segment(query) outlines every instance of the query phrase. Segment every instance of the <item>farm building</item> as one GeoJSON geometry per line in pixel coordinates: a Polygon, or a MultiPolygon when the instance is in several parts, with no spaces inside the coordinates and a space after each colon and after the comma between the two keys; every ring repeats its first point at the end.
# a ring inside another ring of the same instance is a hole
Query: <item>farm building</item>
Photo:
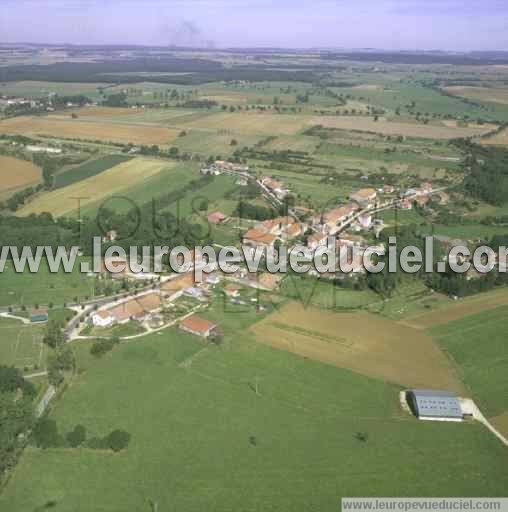
{"type": "Polygon", "coordinates": [[[43,322],[47,322],[48,320],[48,314],[47,310],[43,309],[35,309],[31,312],[30,317],[30,322],[34,323],[43,322]]]}
{"type": "Polygon", "coordinates": [[[217,329],[217,325],[195,314],[188,317],[181,322],[179,326],[181,330],[198,336],[205,337],[209,337],[217,329]]]}
{"type": "Polygon", "coordinates": [[[219,211],[215,211],[215,212],[210,213],[207,218],[210,223],[215,225],[220,224],[226,221],[227,220],[227,216],[223,213],[219,211]]]}
{"type": "Polygon", "coordinates": [[[362,208],[367,208],[373,205],[376,199],[377,195],[377,191],[372,188],[366,188],[358,190],[356,193],[351,194],[350,199],[358,204],[362,208]]]}
{"type": "Polygon", "coordinates": [[[415,389],[406,392],[406,400],[412,412],[421,420],[448,421],[462,421],[463,415],[460,403],[456,395],[448,391],[425,389],[415,389]]]}

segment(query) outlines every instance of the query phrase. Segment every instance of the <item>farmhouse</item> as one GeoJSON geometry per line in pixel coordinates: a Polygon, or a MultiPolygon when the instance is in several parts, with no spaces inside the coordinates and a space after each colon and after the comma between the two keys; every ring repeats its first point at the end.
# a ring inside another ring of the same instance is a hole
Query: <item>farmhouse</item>
{"type": "Polygon", "coordinates": [[[367,208],[374,205],[377,195],[377,191],[373,188],[365,188],[359,190],[355,193],[351,194],[350,199],[358,204],[362,208],[367,208]]]}
{"type": "Polygon", "coordinates": [[[285,188],[282,182],[276,180],[269,177],[263,177],[259,182],[274,194],[280,199],[282,199],[288,195],[290,191],[289,189],[285,188]]]}
{"type": "Polygon", "coordinates": [[[249,167],[248,166],[236,163],[229,162],[227,161],[217,160],[214,162],[214,166],[218,169],[222,171],[244,172],[248,172],[249,171],[249,167]]]}
{"type": "Polygon", "coordinates": [[[358,209],[357,205],[353,203],[348,203],[348,204],[340,206],[326,212],[319,218],[315,218],[315,222],[323,226],[323,229],[330,234],[335,234],[339,229],[340,225],[352,219],[358,209]]]}
{"type": "Polygon", "coordinates": [[[213,334],[217,327],[217,325],[195,314],[190,316],[185,319],[180,323],[179,328],[184,331],[198,336],[204,337],[208,337],[213,334]]]}
{"type": "Polygon", "coordinates": [[[240,288],[237,286],[233,284],[228,284],[224,289],[224,294],[230,297],[235,298],[239,296],[240,288]]]}
{"type": "Polygon", "coordinates": [[[243,244],[248,247],[254,250],[259,247],[263,249],[268,248],[273,249],[275,242],[279,237],[263,230],[258,229],[255,227],[250,229],[244,234],[243,239],[243,244]]]}
{"type": "Polygon", "coordinates": [[[414,389],[406,392],[406,400],[413,414],[422,420],[445,421],[463,421],[463,414],[460,403],[456,395],[448,391],[424,389],[414,389]]]}
{"type": "Polygon", "coordinates": [[[210,213],[207,218],[209,223],[216,225],[220,224],[226,221],[227,220],[227,216],[223,213],[219,211],[215,211],[215,212],[210,213]]]}
{"type": "Polygon", "coordinates": [[[96,326],[106,327],[115,323],[123,324],[133,320],[142,321],[146,319],[152,314],[162,309],[162,300],[159,294],[155,292],[151,292],[121,303],[114,307],[107,310],[102,310],[97,312],[92,315],[92,323],[96,326]]]}

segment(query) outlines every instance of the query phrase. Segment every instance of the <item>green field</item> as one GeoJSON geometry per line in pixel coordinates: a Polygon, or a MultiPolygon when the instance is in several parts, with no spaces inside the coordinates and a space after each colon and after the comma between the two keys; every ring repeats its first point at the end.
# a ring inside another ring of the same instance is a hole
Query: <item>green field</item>
{"type": "Polygon", "coordinates": [[[56,175],[54,179],[54,188],[61,188],[85,179],[90,178],[115,166],[131,159],[132,158],[125,155],[108,155],[95,160],[90,161],[61,173],[56,175]]]}
{"type": "Polygon", "coordinates": [[[22,273],[17,273],[11,263],[7,263],[3,273],[1,274],[0,307],[25,305],[28,309],[37,304],[44,305],[51,303],[55,305],[61,305],[66,302],[73,302],[75,297],[81,301],[87,297],[92,298],[94,291],[94,279],[79,272],[79,263],[84,260],[78,258],[73,273],[67,274],[62,269],[57,273],[51,273],[45,261],[41,265],[38,273],[30,273],[28,270],[22,273]]]}
{"type": "Polygon", "coordinates": [[[482,410],[488,416],[495,416],[508,410],[508,381],[506,377],[508,370],[508,345],[506,334],[508,327],[508,307],[504,306],[498,308],[479,313],[432,328],[430,332],[437,340],[440,345],[451,357],[459,368],[463,379],[482,410]]]}
{"type": "Polygon", "coordinates": [[[306,305],[310,305],[332,309],[352,309],[359,308],[376,303],[380,301],[379,297],[376,293],[369,289],[358,291],[350,289],[341,288],[330,281],[322,281],[293,275],[289,275],[284,280],[281,287],[281,295],[303,302],[306,305]]]}
{"type": "MultiPolygon", "coordinates": [[[[499,470],[508,462],[505,448],[479,424],[424,424],[398,410],[399,388],[340,369],[323,365],[254,343],[245,329],[255,318],[255,313],[233,310],[226,312],[218,305],[207,316],[219,319],[227,334],[222,348],[208,347],[183,368],[181,363],[204,348],[200,340],[172,329],[121,346],[102,359],[92,362],[88,356],[78,358],[82,371],[51,413],[63,434],[78,424],[85,424],[90,438],[120,427],[133,436],[128,449],[117,455],[84,449],[27,449],[0,500],[0,507],[9,510],[34,510],[52,501],[55,512],[150,510],[149,499],[158,503],[161,510],[326,511],[336,511],[341,496],[385,495],[424,496],[503,496],[508,482],[506,473],[499,470]],[[358,431],[368,434],[367,443],[356,440],[358,431]],[[253,386],[258,381],[258,395],[253,386]]],[[[78,355],[90,345],[80,343],[78,355]]]]}
{"type": "Polygon", "coordinates": [[[2,365],[13,366],[22,369],[44,369],[46,362],[46,358],[47,346],[42,343],[43,333],[43,326],[37,325],[24,325],[21,321],[8,319],[0,318],[0,360],[2,365]]]}

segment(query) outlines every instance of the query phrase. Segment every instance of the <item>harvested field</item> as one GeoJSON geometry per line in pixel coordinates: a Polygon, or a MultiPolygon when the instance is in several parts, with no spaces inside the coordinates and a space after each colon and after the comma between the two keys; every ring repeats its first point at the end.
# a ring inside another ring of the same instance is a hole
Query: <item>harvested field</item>
{"type": "Polygon", "coordinates": [[[8,119],[0,122],[0,133],[8,133],[21,134],[29,136],[45,136],[60,137],[70,139],[79,139],[108,141],[124,143],[167,145],[178,136],[178,131],[170,128],[154,126],[140,126],[126,124],[89,121],[77,119],[65,119],[46,117],[34,117],[25,116],[8,119]]]}
{"type": "Polygon", "coordinates": [[[475,87],[471,86],[451,86],[443,88],[445,91],[452,94],[463,97],[482,101],[508,104],[508,88],[475,87]]]}
{"type": "Polygon", "coordinates": [[[505,412],[495,417],[489,419],[489,420],[503,435],[508,436],[508,411],[505,412]]]}
{"type": "Polygon", "coordinates": [[[166,171],[176,164],[154,159],[136,158],[127,162],[118,165],[102,173],[69,186],[46,193],[43,193],[26,205],[19,211],[19,215],[25,216],[34,213],[48,212],[57,217],[74,212],[77,208],[77,198],[81,198],[81,206],[84,207],[89,204],[113,195],[139,184],[153,176],[166,171]]]}
{"type": "Polygon", "coordinates": [[[508,289],[504,288],[490,292],[481,294],[463,299],[459,302],[456,302],[436,311],[405,318],[403,323],[408,326],[419,329],[426,329],[455,320],[496,307],[508,305],[508,289]]]}
{"type": "Polygon", "coordinates": [[[494,125],[485,125],[481,127],[457,127],[437,126],[397,122],[391,122],[380,119],[376,122],[373,118],[369,117],[347,116],[331,117],[333,116],[321,116],[311,118],[308,125],[321,125],[328,128],[374,132],[386,135],[401,135],[411,137],[438,139],[448,139],[481,135],[493,129],[494,125]]]}
{"type": "Polygon", "coordinates": [[[465,389],[447,358],[434,343],[431,337],[422,332],[365,312],[357,313],[334,313],[312,308],[304,308],[301,304],[292,303],[254,325],[251,329],[259,342],[321,362],[349,369],[368,376],[410,387],[440,387],[462,393],[465,389]]]}
{"type": "Polygon", "coordinates": [[[267,134],[280,135],[288,135],[295,134],[309,124],[311,117],[299,115],[282,115],[250,113],[217,113],[196,120],[192,119],[185,123],[183,120],[175,119],[175,124],[184,128],[191,128],[213,130],[220,130],[227,129],[233,132],[267,135],[267,134]]]}
{"type": "Polygon", "coordinates": [[[508,129],[505,129],[491,137],[486,138],[481,140],[481,144],[490,145],[508,145],[508,129]]]}
{"type": "Polygon", "coordinates": [[[7,156],[0,156],[0,198],[6,198],[22,188],[37,184],[41,181],[41,170],[31,162],[7,156]]]}

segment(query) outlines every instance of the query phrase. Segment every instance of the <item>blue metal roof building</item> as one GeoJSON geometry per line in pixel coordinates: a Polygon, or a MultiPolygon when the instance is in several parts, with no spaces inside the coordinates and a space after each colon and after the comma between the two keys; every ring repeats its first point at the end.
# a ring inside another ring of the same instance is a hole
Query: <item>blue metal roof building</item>
{"type": "Polygon", "coordinates": [[[425,389],[416,389],[414,390],[409,390],[406,394],[407,401],[412,411],[419,419],[426,420],[451,421],[461,421],[463,417],[462,409],[459,401],[456,395],[448,391],[425,389]]]}

